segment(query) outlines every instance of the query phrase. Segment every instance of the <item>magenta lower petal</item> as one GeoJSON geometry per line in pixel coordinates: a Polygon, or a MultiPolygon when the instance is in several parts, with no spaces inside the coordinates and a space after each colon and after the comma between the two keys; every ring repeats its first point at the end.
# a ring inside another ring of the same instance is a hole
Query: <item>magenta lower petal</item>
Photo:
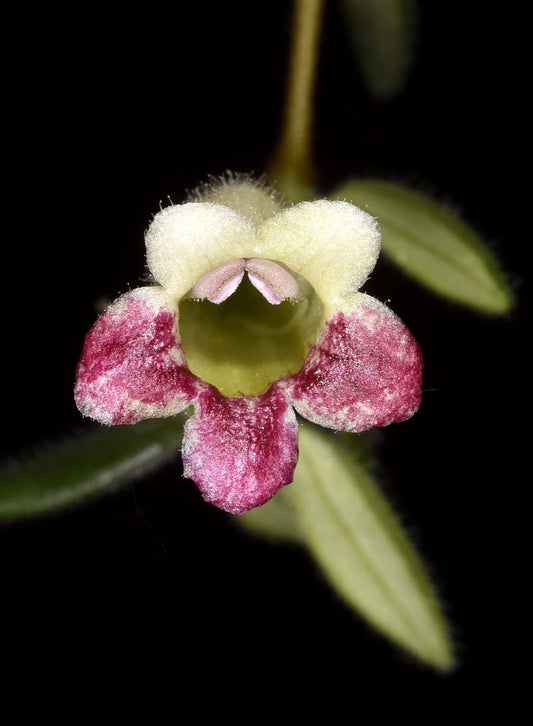
{"type": "Polygon", "coordinates": [[[291,482],[298,455],[296,418],[284,392],[281,388],[274,386],[260,396],[244,396],[236,398],[225,398],[213,387],[204,389],[198,396],[194,414],[185,425],[182,454],[184,465],[184,474],[198,485],[205,500],[229,512],[238,514],[265,503],[283,486],[291,482]]]}
{"type": "Polygon", "coordinates": [[[196,395],[196,378],[188,371],[176,334],[176,313],[154,295],[155,305],[148,293],[144,297],[129,293],[119,299],[99,317],[86,337],[77,373],[75,396],[78,407],[86,415],[106,424],[130,424],[146,418],[173,415],[183,410],[196,395]]]}
{"type": "Polygon", "coordinates": [[[417,343],[399,318],[383,304],[373,298],[360,294],[356,305],[348,312],[338,312],[327,323],[318,344],[311,349],[302,369],[293,381],[293,405],[302,416],[320,425],[336,429],[357,432],[407,419],[419,408],[421,398],[422,360],[417,343]]]}

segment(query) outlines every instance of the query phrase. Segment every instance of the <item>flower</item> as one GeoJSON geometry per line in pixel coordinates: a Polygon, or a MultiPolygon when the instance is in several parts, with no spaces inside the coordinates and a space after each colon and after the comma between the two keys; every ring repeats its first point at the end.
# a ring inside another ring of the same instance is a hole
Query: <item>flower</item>
{"type": "Polygon", "coordinates": [[[271,192],[251,180],[231,178],[214,187],[201,189],[191,202],[163,208],[154,218],[146,234],[147,264],[155,283],[129,291],[110,305],[87,334],[77,372],[75,396],[80,412],[105,424],[132,424],[147,418],[172,416],[192,405],[195,411],[185,423],[182,450],[185,475],[195,481],[205,499],[228,512],[242,513],[269,500],[279,488],[291,482],[298,455],[296,412],[318,425],[356,433],[409,418],[420,405],[422,361],[417,343],[399,318],[378,300],[358,291],[377,262],[381,236],[376,219],[347,202],[320,200],[283,208],[271,192]]]}

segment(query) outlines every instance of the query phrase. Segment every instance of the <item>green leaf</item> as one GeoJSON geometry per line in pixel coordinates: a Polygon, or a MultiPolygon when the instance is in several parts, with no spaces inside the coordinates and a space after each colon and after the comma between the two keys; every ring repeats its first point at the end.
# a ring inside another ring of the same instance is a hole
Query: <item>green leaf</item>
{"type": "Polygon", "coordinates": [[[415,4],[412,0],[341,0],[341,8],[350,37],[355,57],[362,76],[370,93],[378,100],[387,100],[399,93],[405,85],[412,62],[412,45],[415,4]]]}
{"type": "Polygon", "coordinates": [[[494,255],[471,228],[444,207],[424,195],[388,182],[365,180],[346,183],[329,198],[348,200],[361,207],[377,218],[382,228],[382,252],[416,280],[434,292],[450,300],[489,314],[503,314],[511,308],[513,300],[511,291],[494,255]]]}
{"type": "Polygon", "coordinates": [[[22,518],[49,512],[73,505],[87,498],[111,489],[156,467],[178,449],[180,443],[183,418],[177,417],[147,421],[131,426],[102,427],[76,435],[59,443],[46,445],[26,458],[6,463],[0,470],[0,520],[22,518]]]}
{"type": "Polygon", "coordinates": [[[306,424],[300,428],[300,457],[295,474],[294,483],[284,490],[294,508],[308,547],[334,588],[344,600],[381,633],[422,661],[440,670],[449,670],[453,664],[453,653],[447,624],[421,560],[391,508],[357,456],[333,435],[306,424]]]}
{"type": "Polygon", "coordinates": [[[304,539],[298,522],[298,518],[287,494],[289,486],[281,490],[269,501],[263,505],[236,517],[232,517],[232,521],[236,523],[253,534],[265,537],[269,539],[286,541],[300,544],[304,544],[304,539]]]}

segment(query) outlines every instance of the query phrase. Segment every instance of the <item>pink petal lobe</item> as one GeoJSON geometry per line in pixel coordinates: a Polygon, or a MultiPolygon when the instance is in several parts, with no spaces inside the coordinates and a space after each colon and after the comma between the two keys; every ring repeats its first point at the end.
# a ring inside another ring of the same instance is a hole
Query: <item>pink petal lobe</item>
{"type": "Polygon", "coordinates": [[[106,424],[130,424],[148,418],[173,415],[183,410],[196,395],[196,379],[188,370],[177,338],[176,313],[167,305],[155,305],[132,292],[121,297],[99,317],[86,337],[77,371],[75,394],[76,403],[82,413],[106,424]]]}
{"type": "Polygon", "coordinates": [[[239,514],[265,503],[283,486],[291,482],[298,455],[296,418],[284,392],[279,388],[273,386],[261,396],[246,396],[227,398],[211,387],[199,393],[194,414],[185,425],[182,454],[184,465],[184,475],[192,479],[198,486],[205,500],[228,512],[239,514]]]}
{"type": "Polygon", "coordinates": [[[372,298],[361,294],[361,301],[351,312],[337,312],[327,323],[318,344],[312,348],[301,370],[293,380],[293,405],[302,416],[320,425],[336,429],[357,432],[407,419],[418,409],[421,400],[422,358],[416,341],[400,319],[384,305],[372,298]]]}

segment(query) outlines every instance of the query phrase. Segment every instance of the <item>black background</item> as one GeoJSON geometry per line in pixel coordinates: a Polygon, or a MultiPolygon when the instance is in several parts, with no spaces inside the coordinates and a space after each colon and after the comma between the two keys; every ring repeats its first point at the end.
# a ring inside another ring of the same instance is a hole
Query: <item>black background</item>
{"type": "MultiPolygon", "coordinates": [[[[230,719],[237,723],[352,722],[446,724],[496,715],[513,724],[524,704],[528,642],[529,469],[528,427],[530,387],[526,315],[531,258],[529,164],[527,4],[458,2],[421,3],[415,47],[416,63],[403,95],[382,105],[369,98],[353,64],[345,31],[334,2],[328,3],[317,92],[315,148],[321,194],[355,174],[405,181],[458,208],[497,252],[517,294],[517,307],[504,319],[490,319],[435,299],[381,260],[366,290],[389,303],[416,334],[425,356],[425,396],[421,410],[410,422],[384,430],[380,438],[383,483],[429,564],[456,632],[459,668],[445,678],[414,664],[368,629],[341,604],[304,553],[244,536],[232,519],[203,502],[193,484],[181,478],[178,460],[155,475],[82,508],[38,521],[4,526],[0,531],[3,693],[0,704],[15,704],[14,724],[66,718],[74,724],[109,716],[125,722],[138,715],[152,723],[230,719]]],[[[230,170],[264,172],[280,129],[291,3],[209,2],[119,10],[90,6],[11,13],[4,24],[4,180],[10,192],[3,219],[4,270],[2,332],[4,373],[2,450],[7,456],[82,425],[72,401],[72,380],[83,337],[95,318],[98,299],[111,299],[137,284],[144,271],[143,232],[161,200],[177,202],[208,175],[230,170]]]]}

